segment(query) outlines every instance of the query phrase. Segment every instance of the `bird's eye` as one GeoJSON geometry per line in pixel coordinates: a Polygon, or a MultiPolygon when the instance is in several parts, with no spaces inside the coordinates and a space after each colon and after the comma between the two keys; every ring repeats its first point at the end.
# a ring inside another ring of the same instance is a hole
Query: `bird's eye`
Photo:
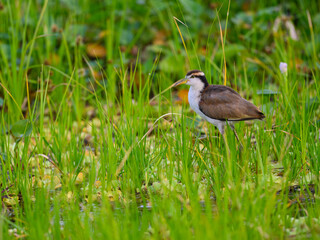
{"type": "Polygon", "coordinates": [[[193,75],[189,78],[194,78],[196,76],[193,75]]]}

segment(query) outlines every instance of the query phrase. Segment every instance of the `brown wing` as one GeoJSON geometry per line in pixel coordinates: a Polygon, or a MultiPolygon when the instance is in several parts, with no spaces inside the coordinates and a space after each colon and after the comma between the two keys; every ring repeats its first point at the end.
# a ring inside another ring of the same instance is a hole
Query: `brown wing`
{"type": "Polygon", "coordinates": [[[265,116],[255,105],[241,97],[237,92],[230,88],[226,86],[220,85],[211,85],[203,90],[199,105],[200,110],[207,116],[214,119],[234,121],[238,121],[256,119],[263,119],[265,116]]]}

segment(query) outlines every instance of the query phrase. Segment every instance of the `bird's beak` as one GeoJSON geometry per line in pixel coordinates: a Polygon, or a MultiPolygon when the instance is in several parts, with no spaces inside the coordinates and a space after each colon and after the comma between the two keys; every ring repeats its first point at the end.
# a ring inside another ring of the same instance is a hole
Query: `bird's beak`
{"type": "Polygon", "coordinates": [[[173,84],[173,87],[175,87],[182,84],[186,83],[188,80],[188,78],[184,78],[184,79],[179,80],[173,84]]]}

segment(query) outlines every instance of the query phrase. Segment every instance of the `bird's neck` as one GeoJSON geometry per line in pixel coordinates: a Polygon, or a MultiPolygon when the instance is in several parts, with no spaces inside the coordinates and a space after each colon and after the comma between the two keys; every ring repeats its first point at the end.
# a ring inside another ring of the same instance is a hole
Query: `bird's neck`
{"type": "Polygon", "coordinates": [[[192,85],[190,87],[190,91],[199,92],[199,93],[203,91],[203,90],[209,85],[202,82],[200,84],[192,85]]]}
{"type": "Polygon", "coordinates": [[[205,76],[201,76],[200,78],[203,85],[203,87],[201,91],[207,87],[208,85],[209,87],[209,84],[205,76]]]}

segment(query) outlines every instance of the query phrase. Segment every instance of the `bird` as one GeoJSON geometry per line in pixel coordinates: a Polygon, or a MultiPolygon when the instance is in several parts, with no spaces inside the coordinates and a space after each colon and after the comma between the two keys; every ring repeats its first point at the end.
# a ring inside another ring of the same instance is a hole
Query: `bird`
{"type": "Polygon", "coordinates": [[[238,141],[241,143],[234,127],[234,123],[242,121],[253,120],[257,119],[261,120],[265,118],[265,115],[252,103],[241,97],[239,93],[227,86],[223,85],[209,85],[204,73],[199,70],[193,70],[188,72],[184,78],[174,83],[173,86],[175,87],[182,84],[186,84],[190,86],[188,93],[188,99],[190,107],[202,118],[217,127],[222,136],[224,136],[225,130],[225,126],[228,124],[233,131],[238,141]]]}

